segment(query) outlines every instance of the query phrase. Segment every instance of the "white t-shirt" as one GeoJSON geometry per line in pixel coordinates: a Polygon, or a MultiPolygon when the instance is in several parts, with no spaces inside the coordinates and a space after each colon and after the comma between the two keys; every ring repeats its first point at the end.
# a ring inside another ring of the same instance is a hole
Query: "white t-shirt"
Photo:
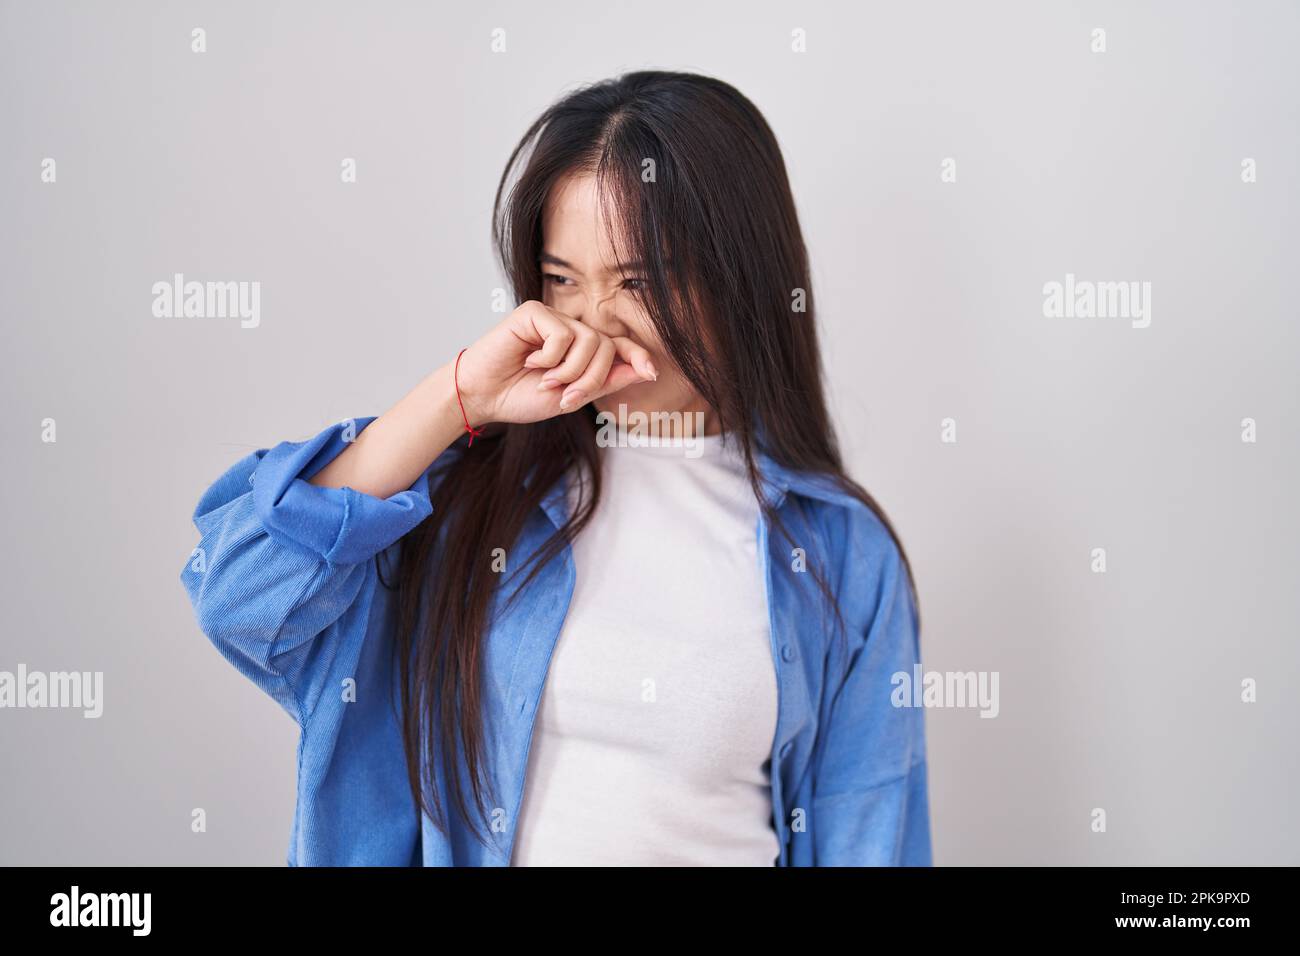
{"type": "MultiPolygon", "coordinates": [[[[603,472],[602,499],[590,523],[572,544],[577,579],[570,607],[554,650],[536,719],[511,865],[605,865],[772,866],[778,856],[768,773],[777,717],[777,691],[766,596],[757,558],[758,507],[735,440],[719,435],[692,438],[693,447],[600,447],[603,472]]],[[[570,507],[575,506],[578,481],[569,481],[570,507]]]]}

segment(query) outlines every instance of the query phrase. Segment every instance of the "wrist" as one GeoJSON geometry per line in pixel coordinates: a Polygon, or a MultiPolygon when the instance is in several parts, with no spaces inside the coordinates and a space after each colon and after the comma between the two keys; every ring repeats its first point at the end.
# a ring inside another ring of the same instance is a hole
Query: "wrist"
{"type": "Polygon", "coordinates": [[[491,422],[491,415],[486,400],[474,389],[472,375],[467,374],[467,364],[470,360],[468,349],[462,349],[448,366],[450,383],[449,399],[464,430],[476,431],[491,422]]]}

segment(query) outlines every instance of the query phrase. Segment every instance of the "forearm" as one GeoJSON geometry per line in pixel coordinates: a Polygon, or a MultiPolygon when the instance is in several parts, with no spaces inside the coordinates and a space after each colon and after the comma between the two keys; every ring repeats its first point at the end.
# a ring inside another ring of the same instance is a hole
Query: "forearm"
{"type": "Polygon", "coordinates": [[[396,404],[362,431],[349,446],[310,480],[310,484],[326,487],[346,487],[384,499],[407,489],[464,430],[464,423],[456,397],[453,365],[449,363],[429,375],[396,404]]]}

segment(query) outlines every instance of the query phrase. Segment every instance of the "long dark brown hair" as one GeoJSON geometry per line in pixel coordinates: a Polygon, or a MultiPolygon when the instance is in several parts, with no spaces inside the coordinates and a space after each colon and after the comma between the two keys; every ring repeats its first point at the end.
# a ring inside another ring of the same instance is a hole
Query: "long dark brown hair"
{"type": "MultiPolygon", "coordinates": [[[[603,204],[618,210],[626,260],[643,263],[641,300],[666,349],[688,381],[717,413],[723,429],[738,438],[759,503],[774,528],[793,541],[762,489],[755,448],[788,468],[827,475],[878,515],[908,561],[881,507],[845,473],[824,400],[809,265],[782,156],[774,134],[756,107],[735,88],[717,79],[683,72],[641,71],[584,87],[557,101],[532,124],[510,156],[497,190],[493,218],[493,242],[518,302],[542,299],[542,215],[547,196],[562,177],[592,173],[603,204]]],[[[459,743],[478,815],[484,818],[484,740],[481,707],[481,652],[492,599],[503,578],[492,569],[489,543],[514,542],[550,487],[575,466],[590,488],[570,520],[512,572],[525,575],[512,599],[584,528],[600,500],[595,410],[589,406],[533,425],[497,424],[430,477],[432,515],[402,540],[396,585],[398,616],[394,647],[400,661],[401,721],[411,791],[417,806],[447,833],[447,821],[434,777],[439,766],[460,818],[483,840],[471,818],[457,756],[459,743]]],[[[835,604],[825,577],[813,568],[820,589],[835,604]]]]}

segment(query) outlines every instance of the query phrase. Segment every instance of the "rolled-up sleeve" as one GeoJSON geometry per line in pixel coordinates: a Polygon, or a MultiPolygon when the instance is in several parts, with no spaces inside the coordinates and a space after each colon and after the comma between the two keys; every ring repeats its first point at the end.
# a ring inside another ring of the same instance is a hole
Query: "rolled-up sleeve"
{"type": "Polygon", "coordinates": [[[332,565],[351,565],[370,558],[389,547],[431,514],[426,472],[409,489],[382,499],[348,488],[319,487],[310,483],[310,479],[347,447],[348,441],[375,420],[371,417],[333,425],[305,442],[282,442],[264,454],[252,475],[253,504],[258,517],[269,534],[287,546],[306,549],[332,565]]]}
{"type": "MultiPolygon", "coordinates": [[[[231,664],[279,703],[301,725],[311,716],[330,670],[346,670],[359,656],[369,604],[379,579],[373,558],[399,541],[432,513],[429,480],[442,455],[407,489],[382,500],[349,488],[318,487],[308,482],[375,418],[369,417],[335,424],[306,441],[281,443],[246,456],[216,480],[201,497],[192,519],[201,536],[180,574],[200,629],[231,664]]],[[[453,445],[443,456],[458,453],[453,445]]]]}

